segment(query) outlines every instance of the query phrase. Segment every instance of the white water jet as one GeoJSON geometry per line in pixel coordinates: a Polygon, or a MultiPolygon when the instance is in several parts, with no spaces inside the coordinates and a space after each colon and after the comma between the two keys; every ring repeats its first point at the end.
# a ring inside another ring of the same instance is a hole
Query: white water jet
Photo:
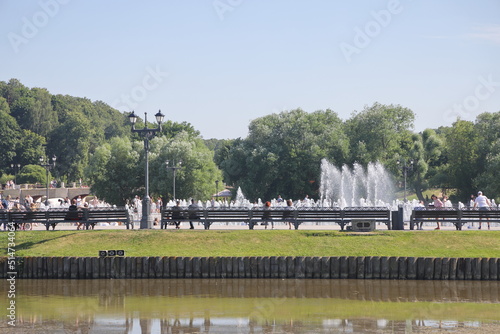
{"type": "Polygon", "coordinates": [[[380,163],[369,163],[366,169],[361,165],[356,162],[351,169],[346,164],[339,168],[330,163],[324,158],[321,164],[321,177],[320,190],[321,202],[330,204],[328,206],[349,207],[385,206],[389,207],[394,198],[394,186],[390,175],[380,163]]]}

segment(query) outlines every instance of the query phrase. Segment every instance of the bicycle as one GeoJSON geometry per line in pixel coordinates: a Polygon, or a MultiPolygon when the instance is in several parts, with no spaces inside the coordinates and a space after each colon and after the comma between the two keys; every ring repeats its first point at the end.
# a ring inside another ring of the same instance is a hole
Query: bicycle
{"type": "Polygon", "coordinates": [[[26,222],[25,223],[21,223],[21,230],[32,230],[33,226],[32,228],[32,223],[26,222]]]}

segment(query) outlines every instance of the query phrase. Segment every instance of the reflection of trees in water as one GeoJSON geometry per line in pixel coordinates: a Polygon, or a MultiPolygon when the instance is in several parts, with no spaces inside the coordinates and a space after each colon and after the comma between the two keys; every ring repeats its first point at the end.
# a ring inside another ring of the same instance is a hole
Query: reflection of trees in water
{"type": "MultiPolygon", "coordinates": [[[[148,296],[172,297],[195,296],[209,296],[215,298],[334,298],[354,300],[400,302],[409,301],[446,301],[489,302],[496,303],[500,302],[500,281],[470,281],[400,280],[302,279],[172,279],[167,280],[141,279],[116,279],[114,280],[59,280],[56,285],[53,280],[39,280],[23,281],[23,292],[29,295],[52,295],[69,297],[88,297],[97,296],[99,307],[109,308],[123,306],[126,302],[127,297],[148,296]]],[[[95,310],[97,305],[90,303],[76,306],[83,312],[95,310]]]]}
{"type": "MultiPolygon", "coordinates": [[[[250,320],[246,323],[239,323],[237,329],[235,323],[225,324],[218,324],[217,319],[213,319],[215,323],[209,318],[198,318],[146,319],[128,318],[122,323],[106,324],[93,321],[89,322],[81,320],[77,322],[66,322],[58,320],[42,321],[38,319],[33,322],[20,320],[16,328],[26,334],[33,334],[42,332],[47,333],[89,334],[94,333],[120,333],[127,334],[138,333],[131,324],[139,322],[140,334],[184,334],[207,333],[231,333],[235,332],[250,333],[361,333],[405,333],[418,332],[424,329],[437,330],[441,329],[452,332],[456,329],[471,329],[480,330],[482,324],[478,322],[423,320],[408,320],[404,321],[365,319],[331,319],[327,321],[312,323],[291,320],[285,321],[268,320],[262,323],[250,320]]],[[[497,321],[495,329],[500,328],[500,323],[497,321]]],[[[0,333],[10,333],[4,331],[0,327],[0,333]]]]}
{"type": "Polygon", "coordinates": [[[160,319],[160,334],[168,334],[187,333],[185,334],[192,333],[208,333],[210,329],[210,319],[205,319],[208,323],[205,322],[202,326],[194,324],[194,318],[184,319],[174,318],[176,319],[160,319]]]}
{"type": "MultiPolygon", "coordinates": [[[[379,302],[393,302],[436,301],[431,306],[444,308],[452,302],[499,303],[500,281],[418,281],[374,280],[288,279],[171,279],[167,280],[141,279],[124,279],[120,280],[39,280],[22,280],[18,282],[20,292],[25,295],[51,297],[63,297],[64,303],[71,303],[71,298],[80,297],[81,302],[74,304],[74,308],[65,316],[69,320],[48,321],[45,311],[26,313],[20,308],[18,315],[19,323],[24,327],[49,325],[55,328],[64,328],[69,333],[91,333],[107,328],[100,319],[105,319],[108,311],[118,312],[128,306],[123,315],[123,322],[113,323],[113,331],[127,334],[132,332],[133,323],[140,326],[142,333],[150,333],[159,326],[162,333],[217,333],[222,329],[227,329],[235,325],[221,324],[220,319],[223,315],[214,316],[208,308],[203,315],[199,309],[193,309],[193,313],[185,312],[176,314],[171,308],[164,310],[158,309],[154,315],[141,313],[142,305],[134,305],[135,309],[130,308],[130,297],[142,297],[147,304],[148,297],[173,297],[177,298],[198,296],[202,299],[245,298],[255,299],[253,310],[247,317],[248,321],[242,324],[249,332],[269,332],[273,330],[284,333],[312,331],[316,328],[351,331],[374,330],[382,328],[418,328],[424,324],[440,327],[440,321],[421,320],[417,321],[388,321],[360,319],[349,320],[327,319],[319,319],[315,324],[292,320],[284,321],[282,315],[279,321],[273,319],[273,315],[283,308],[290,299],[315,298],[325,299],[329,298],[379,302]]],[[[462,327],[467,325],[463,322],[452,322],[450,327],[462,327]]],[[[429,308],[427,314],[436,314],[429,308]]],[[[440,313],[445,313],[446,309],[441,309],[440,313]]]]}

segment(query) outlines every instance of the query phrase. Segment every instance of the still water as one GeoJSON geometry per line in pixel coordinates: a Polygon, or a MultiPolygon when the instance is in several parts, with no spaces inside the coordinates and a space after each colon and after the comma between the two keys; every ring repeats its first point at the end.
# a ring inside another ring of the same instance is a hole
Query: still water
{"type": "MultiPolygon", "coordinates": [[[[0,333],[159,333],[413,333],[434,332],[439,329],[449,332],[459,331],[466,333],[470,330],[476,332],[497,332],[500,319],[500,281],[405,281],[383,280],[335,280],[227,279],[162,279],[78,280],[19,280],[15,281],[16,327],[9,326],[4,317],[0,325],[0,333]]],[[[10,286],[4,279],[0,284],[1,291],[0,306],[3,311],[8,307],[6,295],[10,286]]]]}

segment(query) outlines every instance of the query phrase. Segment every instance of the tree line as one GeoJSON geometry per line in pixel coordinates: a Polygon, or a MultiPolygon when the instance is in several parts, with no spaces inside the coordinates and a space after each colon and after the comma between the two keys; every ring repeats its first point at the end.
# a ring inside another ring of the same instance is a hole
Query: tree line
{"type": "MultiPolygon", "coordinates": [[[[166,121],[159,135],[150,142],[150,195],[171,199],[173,195],[173,174],[165,167],[165,161],[183,161],[182,168],[176,172],[176,198],[208,199],[217,191],[216,184],[220,181],[236,190],[239,186],[249,200],[270,199],[280,195],[285,198],[319,197],[321,159],[325,158],[337,166],[357,162],[365,165],[372,161],[380,161],[393,175],[397,185],[402,186],[402,161],[409,165],[413,160],[413,167],[408,174],[407,188],[414,191],[423,201],[423,191],[430,188],[440,188],[452,195],[452,199],[465,201],[480,189],[491,198],[500,199],[500,190],[498,173],[500,161],[500,112],[479,114],[474,122],[457,119],[452,125],[416,132],[412,130],[415,117],[414,111],[399,105],[386,105],[375,103],[359,111],[354,111],[345,122],[333,111],[328,109],[309,112],[297,109],[264,116],[250,121],[248,137],[222,140],[212,139],[204,140],[191,124],[166,121]]],[[[68,183],[82,179],[92,187],[93,193],[113,204],[122,204],[135,195],[144,194],[144,152],[142,139],[131,131],[127,115],[102,102],[65,95],[53,95],[43,88],[27,88],[14,78],[6,82],[0,82],[0,179],[2,183],[13,176],[12,164],[20,164],[22,168],[17,175],[17,183],[46,183],[45,169],[40,166],[39,157],[57,156],[56,166],[50,172],[50,177],[68,183]]],[[[139,121],[138,129],[145,125],[139,121]]]]}

